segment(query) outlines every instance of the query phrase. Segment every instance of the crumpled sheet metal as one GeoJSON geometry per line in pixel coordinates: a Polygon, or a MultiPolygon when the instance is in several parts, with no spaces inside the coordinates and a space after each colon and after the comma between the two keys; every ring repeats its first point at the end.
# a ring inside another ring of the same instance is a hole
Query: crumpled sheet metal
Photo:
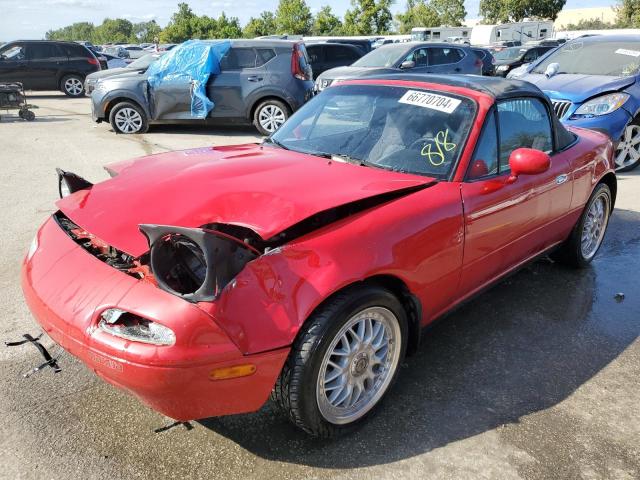
{"type": "Polygon", "coordinates": [[[220,61],[230,48],[232,43],[228,40],[214,40],[210,41],[194,40],[189,40],[177,46],[150,66],[147,71],[149,85],[152,91],[162,85],[183,88],[187,85],[191,84],[191,115],[195,118],[205,119],[215,104],[207,97],[206,87],[209,77],[220,73],[220,61]]]}

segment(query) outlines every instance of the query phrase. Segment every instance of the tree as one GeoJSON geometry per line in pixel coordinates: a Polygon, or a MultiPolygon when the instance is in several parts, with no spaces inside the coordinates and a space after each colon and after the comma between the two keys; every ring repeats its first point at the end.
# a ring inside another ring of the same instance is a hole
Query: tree
{"type": "Polygon", "coordinates": [[[351,0],[352,9],[347,10],[344,21],[343,28],[344,33],[348,35],[360,35],[383,34],[388,33],[391,29],[393,17],[389,9],[394,0],[351,0]]]}
{"type": "Polygon", "coordinates": [[[267,11],[263,11],[258,18],[251,17],[249,21],[243,30],[243,36],[247,38],[253,38],[272,34],[277,31],[275,16],[272,12],[267,11]]]}
{"type": "Polygon", "coordinates": [[[398,31],[402,34],[407,34],[411,32],[412,28],[417,27],[435,27],[441,25],[440,17],[434,8],[424,0],[408,0],[405,12],[397,14],[395,18],[398,26],[398,31]]]}
{"type": "Polygon", "coordinates": [[[465,19],[467,13],[464,4],[464,0],[431,0],[429,3],[431,7],[437,14],[441,25],[452,26],[462,26],[462,23],[465,19]]]}
{"type": "Polygon", "coordinates": [[[223,11],[216,21],[216,31],[214,36],[208,38],[224,38],[229,39],[238,38],[242,37],[242,29],[240,25],[238,17],[227,17],[223,11]]]}
{"type": "Polygon", "coordinates": [[[640,0],[621,0],[621,1],[616,8],[617,15],[617,19],[616,23],[619,24],[621,28],[638,28],[640,25],[640,0]]]}
{"type": "Polygon", "coordinates": [[[45,38],[49,40],[58,40],[75,41],[80,40],[89,41],[93,41],[95,28],[94,24],[87,22],[80,22],[55,30],[46,31],[45,38]]]}
{"type": "Polygon", "coordinates": [[[342,27],[342,23],[338,17],[333,14],[331,7],[327,5],[322,7],[315,17],[312,29],[313,35],[334,35],[339,34],[342,27]]]}
{"type": "Polygon", "coordinates": [[[555,20],[567,1],[565,0],[480,0],[480,15],[483,17],[484,23],[502,23],[511,21],[516,22],[522,21],[526,18],[538,18],[555,20]]]}
{"type": "Polygon", "coordinates": [[[311,31],[312,21],[311,11],[304,0],[280,0],[275,17],[277,33],[282,34],[293,34],[306,35],[311,31]]]}
{"type": "Polygon", "coordinates": [[[607,29],[618,28],[618,25],[611,23],[607,23],[598,18],[593,18],[591,19],[583,19],[579,20],[577,24],[572,24],[572,23],[561,26],[561,29],[567,31],[590,30],[602,30],[607,29]]]}
{"type": "Polygon", "coordinates": [[[169,43],[179,43],[187,40],[193,37],[194,20],[196,16],[187,3],[179,3],[177,12],[173,14],[168,24],[161,33],[160,38],[162,42],[169,43]]]}
{"type": "Polygon", "coordinates": [[[94,42],[100,44],[106,43],[127,42],[135,41],[135,36],[133,32],[133,25],[129,20],[123,19],[112,19],[106,18],[101,25],[95,28],[93,39],[94,42]]]}
{"type": "Polygon", "coordinates": [[[143,43],[149,43],[154,42],[155,39],[158,38],[162,29],[154,20],[150,21],[137,23],[133,25],[133,32],[138,42],[143,43]]]}

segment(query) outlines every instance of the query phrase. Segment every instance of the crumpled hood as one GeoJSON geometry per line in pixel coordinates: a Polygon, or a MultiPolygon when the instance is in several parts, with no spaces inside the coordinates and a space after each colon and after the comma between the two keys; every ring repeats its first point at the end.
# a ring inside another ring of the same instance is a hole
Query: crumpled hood
{"type": "Polygon", "coordinates": [[[635,77],[620,77],[592,75],[558,74],[548,78],[542,74],[537,74],[531,73],[519,78],[537,85],[549,98],[569,100],[575,103],[580,103],[598,94],[620,90],[633,84],[635,81],[635,77]]]}
{"type": "Polygon", "coordinates": [[[315,213],[365,198],[402,189],[432,183],[434,179],[343,163],[272,147],[251,144],[237,146],[205,148],[154,155],[112,165],[110,169],[119,175],[95,185],[91,189],[78,192],[56,202],[61,211],[78,225],[107,243],[133,256],[138,256],[149,250],[146,238],[138,229],[139,224],[159,224],[194,228],[213,222],[239,225],[251,228],[263,238],[267,239],[315,213]]]}

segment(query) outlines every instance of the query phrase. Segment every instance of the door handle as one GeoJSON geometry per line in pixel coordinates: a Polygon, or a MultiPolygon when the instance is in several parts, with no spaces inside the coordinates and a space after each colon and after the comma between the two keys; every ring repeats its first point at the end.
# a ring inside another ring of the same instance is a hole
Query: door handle
{"type": "Polygon", "coordinates": [[[456,72],[460,72],[461,70],[461,68],[460,67],[456,67],[454,71],[456,72]]]}
{"type": "Polygon", "coordinates": [[[248,77],[247,76],[247,80],[253,82],[259,82],[263,80],[263,77],[253,75],[248,77]]]}

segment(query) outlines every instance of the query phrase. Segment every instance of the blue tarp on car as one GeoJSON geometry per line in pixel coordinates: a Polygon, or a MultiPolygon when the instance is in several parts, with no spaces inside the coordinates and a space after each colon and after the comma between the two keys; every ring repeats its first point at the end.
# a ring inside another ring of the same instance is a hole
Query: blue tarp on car
{"type": "Polygon", "coordinates": [[[206,95],[206,86],[210,75],[220,74],[220,61],[230,48],[231,44],[229,40],[216,40],[212,41],[190,40],[177,46],[159,59],[150,65],[147,71],[148,82],[152,90],[163,84],[171,83],[184,85],[191,83],[191,115],[195,118],[205,118],[215,105],[206,95]]]}

